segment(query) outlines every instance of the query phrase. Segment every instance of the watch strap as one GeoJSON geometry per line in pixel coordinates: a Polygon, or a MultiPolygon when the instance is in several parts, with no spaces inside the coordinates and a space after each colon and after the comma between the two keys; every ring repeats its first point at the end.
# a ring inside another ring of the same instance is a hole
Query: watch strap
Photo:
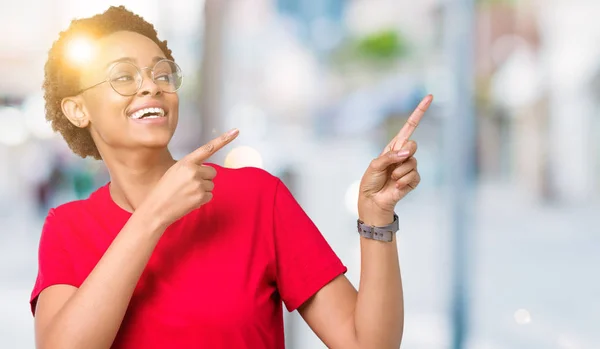
{"type": "Polygon", "coordinates": [[[394,220],[391,224],[384,226],[380,227],[372,226],[366,224],[359,219],[357,222],[357,228],[360,235],[366,238],[380,241],[389,242],[393,241],[393,237],[395,233],[399,230],[399,223],[397,214],[394,213],[394,220]]]}

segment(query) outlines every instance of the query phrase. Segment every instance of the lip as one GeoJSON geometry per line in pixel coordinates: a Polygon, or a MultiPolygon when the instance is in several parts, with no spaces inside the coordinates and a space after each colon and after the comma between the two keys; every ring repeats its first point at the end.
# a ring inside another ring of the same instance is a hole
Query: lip
{"type": "Polygon", "coordinates": [[[139,124],[158,124],[158,125],[162,124],[166,124],[168,119],[166,118],[168,117],[158,117],[160,118],[146,119],[133,119],[129,118],[130,121],[139,124]]]}
{"type": "MultiPolygon", "coordinates": [[[[165,112],[164,119],[168,116],[169,112],[168,108],[162,103],[161,103],[157,101],[152,101],[154,102],[149,102],[131,107],[128,111],[127,109],[126,114],[128,118],[134,113],[139,110],[147,108],[162,108],[165,112]]],[[[163,118],[158,118],[161,119],[163,118]]]]}

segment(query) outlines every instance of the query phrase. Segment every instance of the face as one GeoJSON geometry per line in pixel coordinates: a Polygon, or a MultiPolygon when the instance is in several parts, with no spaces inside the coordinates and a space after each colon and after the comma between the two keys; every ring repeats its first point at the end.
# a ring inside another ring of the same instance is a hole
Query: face
{"type": "MultiPolygon", "coordinates": [[[[103,156],[108,152],[147,148],[166,148],[176,129],[178,118],[178,94],[164,92],[158,77],[156,84],[152,79],[151,69],[158,60],[166,58],[163,52],[152,40],[138,33],[121,31],[102,38],[97,43],[97,54],[81,76],[81,86],[85,88],[106,80],[110,73],[115,73],[115,61],[126,60],[131,63],[129,71],[135,72],[134,64],[141,70],[143,79],[140,89],[133,96],[124,96],[116,92],[107,81],[86,91],[79,96],[80,114],[81,118],[80,127],[88,126],[95,142],[103,156]]],[[[119,79],[113,85],[127,80],[127,76],[110,76],[119,79]]],[[[155,72],[157,77],[160,72],[155,72]]]]}

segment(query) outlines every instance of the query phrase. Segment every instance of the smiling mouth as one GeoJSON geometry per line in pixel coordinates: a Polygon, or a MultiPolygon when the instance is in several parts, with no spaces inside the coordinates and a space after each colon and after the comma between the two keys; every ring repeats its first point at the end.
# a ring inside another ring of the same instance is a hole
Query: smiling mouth
{"type": "Polygon", "coordinates": [[[132,119],[140,120],[143,119],[154,119],[158,118],[165,117],[166,113],[164,109],[162,108],[145,108],[137,111],[128,116],[132,119]]]}

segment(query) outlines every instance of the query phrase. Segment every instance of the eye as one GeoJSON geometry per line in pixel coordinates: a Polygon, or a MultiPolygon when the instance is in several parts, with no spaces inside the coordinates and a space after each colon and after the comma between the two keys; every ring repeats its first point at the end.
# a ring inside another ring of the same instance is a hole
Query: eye
{"type": "Polygon", "coordinates": [[[168,82],[172,80],[171,75],[172,74],[161,73],[163,74],[156,75],[155,78],[156,81],[168,82]]]}
{"type": "Polygon", "coordinates": [[[132,81],[135,79],[133,75],[126,73],[122,74],[116,74],[112,79],[112,81],[117,82],[125,82],[132,81]]]}

